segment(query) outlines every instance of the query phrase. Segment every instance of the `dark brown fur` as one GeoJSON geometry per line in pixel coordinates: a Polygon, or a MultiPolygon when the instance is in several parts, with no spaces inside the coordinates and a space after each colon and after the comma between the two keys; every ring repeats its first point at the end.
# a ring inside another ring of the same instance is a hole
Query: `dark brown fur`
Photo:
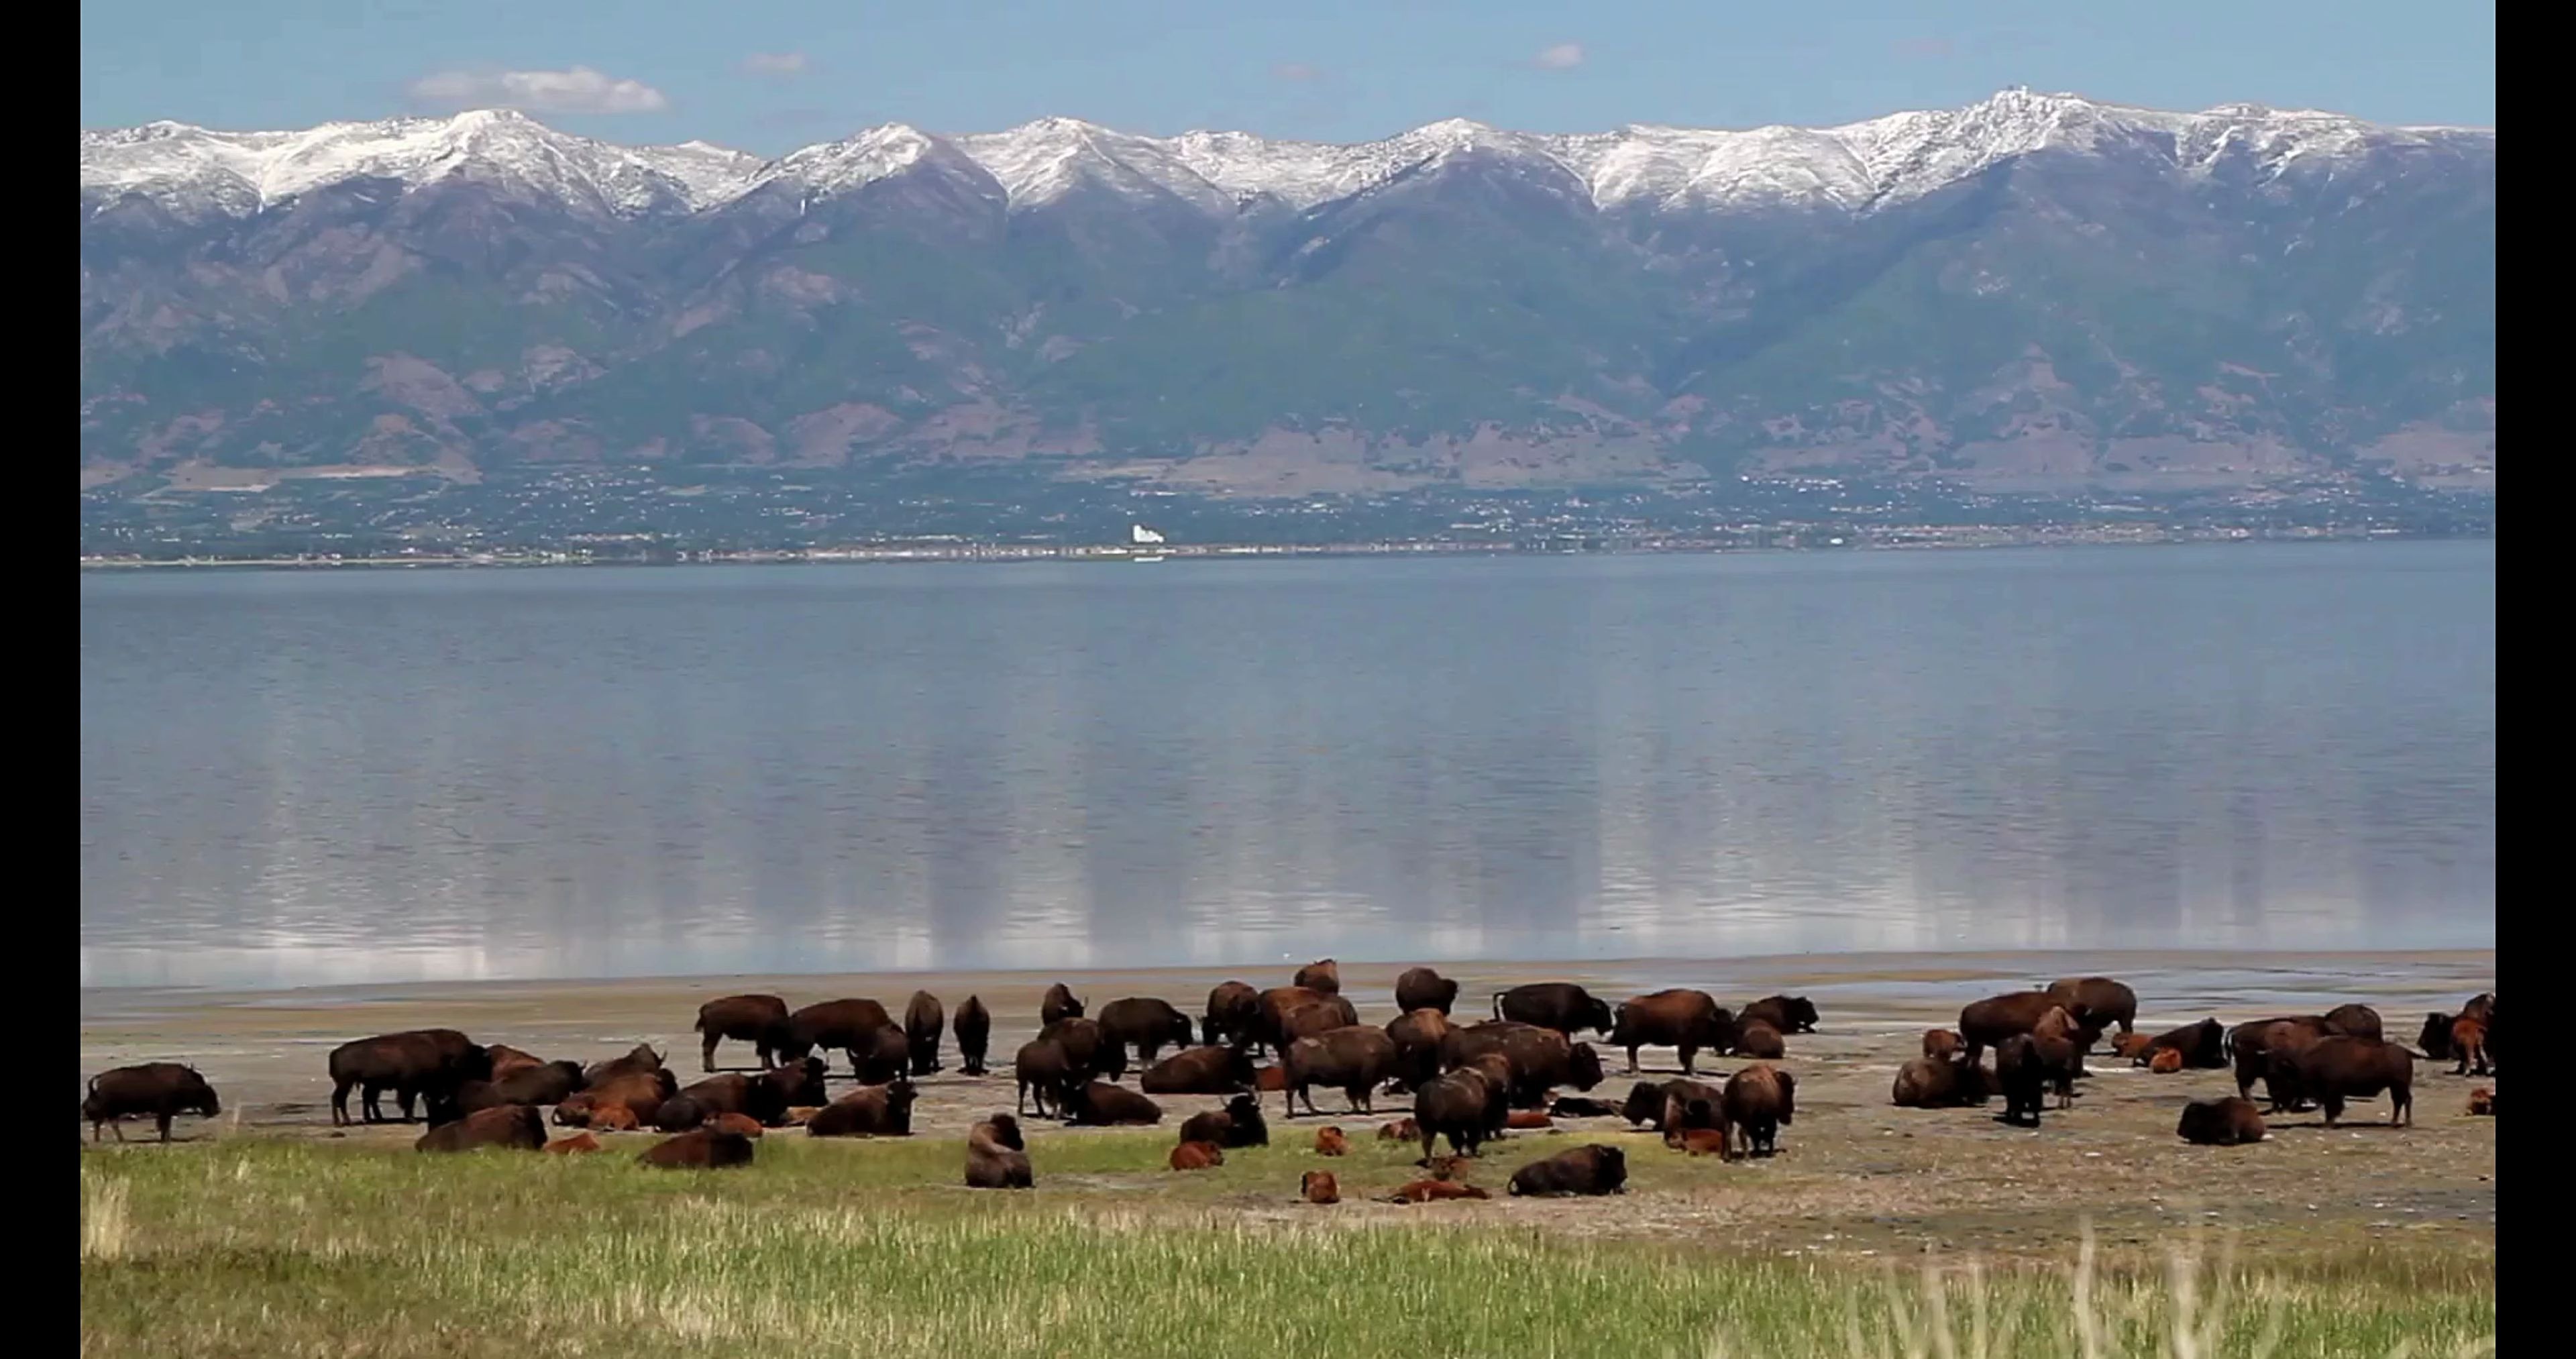
{"type": "Polygon", "coordinates": [[[532,1151],[542,1150],[547,1140],[544,1123],[535,1108],[523,1105],[508,1105],[482,1110],[430,1129],[414,1143],[417,1152],[464,1152],[488,1147],[532,1151]]]}
{"type": "Polygon", "coordinates": [[[1398,977],[1395,987],[1395,997],[1398,1010],[1405,1013],[1428,1008],[1446,1015],[1452,1010],[1459,987],[1455,980],[1445,978],[1430,967],[1412,967],[1398,977]]]}
{"type": "Polygon", "coordinates": [[[1310,1089],[1317,1084],[1338,1087],[1346,1094],[1351,1112],[1368,1113],[1375,1088],[1395,1069],[1396,1051],[1393,1040],[1380,1028],[1354,1024],[1335,1028],[1313,1037],[1296,1039],[1286,1050],[1281,1061],[1288,1087],[1283,1092],[1287,1115],[1293,1118],[1297,1101],[1302,1098],[1311,1114],[1317,1112],[1310,1089]]]}
{"type": "Polygon", "coordinates": [[[1152,1066],[1166,1045],[1183,1050],[1190,1046],[1195,1033],[1189,1017],[1167,1002],[1156,998],[1129,997],[1111,1002],[1099,1012],[1098,1022],[1107,1040],[1114,1043],[1135,1047],[1139,1066],[1152,1066]]]}
{"type": "Polygon", "coordinates": [[[701,1005],[694,1028],[701,1036],[703,1070],[715,1072],[715,1055],[720,1039],[753,1042],[763,1070],[774,1065],[774,1043],[784,1030],[791,1012],[782,998],[771,994],[753,993],[723,997],[701,1005]]]}
{"type": "Polygon", "coordinates": [[[2264,1122],[2251,1101],[2240,1097],[2227,1097],[2222,1099],[2193,1101],[2183,1108],[2177,1127],[2177,1137],[2196,1145],[2240,1145],[2260,1142],[2267,1136],[2264,1122]]]}
{"type": "Polygon", "coordinates": [[[1260,1017],[1260,991],[1243,982],[1230,980],[1211,989],[1202,1022],[1203,1040],[1209,1047],[1229,1042],[1248,1047],[1257,1040],[1260,1017]]]}
{"type": "Polygon", "coordinates": [[[1740,1040],[1737,1019],[1702,991],[1675,988],[1632,998],[1617,1007],[1607,1045],[1627,1051],[1629,1073],[1637,1072],[1639,1048],[1648,1045],[1676,1047],[1681,1069],[1686,1076],[1694,1073],[1695,1056],[1702,1051],[1726,1052],[1740,1040]]]}
{"type": "Polygon", "coordinates": [[[1231,1094],[1249,1088],[1256,1078],[1248,1052],[1224,1045],[1191,1048],[1158,1062],[1141,1074],[1139,1087],[1147,1094],[1231,1094]]]}
{"type": "Polygon", "coordinates": [[[959,1007],[953,1021],[952,1030],[959,1050],[962,1073],[972,1076],[986,1075],[991,1018],[989,1012],[977,996],[970,995],[959,1007]]]}
{"type": "Polygon", "coordinates": [[[1814,1033],[1821,1017],[1809,998],[1801,996],[1774,995],[1756,1001],[1746,1006],[1737,1019],[1742,1023],[1761,1021],[1784,1033],[1814,1033]]]}
{"type": "Polygon", "coordinates": [[[1625,1154],[1616,1147],[1594,1144],[1575,1148],[1521,1167],[1510,1177],[1509,1192],[1515,1196],[1607,1195],[1623,1192],[1626,1175],[1625,1154]]]}
{"type": "Polygon", "coordinates": [[[909,1075],[926,1076],[943,1070],[939,1053],[945,1022],[945,1010],[938,998],[925,990],[917,990],[908,1001],[904,1017],[904,1029],[910,1057],[909,1075]]]}
{"type": "Polygon", "coordinates": [[[1518,985],[1494,996],[1493,1018],[1553,1029],[1570,1040],[1574,1033],[1588,1029],[1607,1035],[1616,1029],[1616,1016],[1611,1005],[1574,983],[1552,982],[1518,985]]]}
{"type": "Polygon", "coordinates": [[[1723,1088],[1722,1111],[1726,1126],[1741,1142],[1746,1156],[1769,1156],[1775,1152],[1778,1128],[1794,1123],[1795,1076],[1770,1066],[1757,1063],[1736,1072],[1723,1088]]]}
{"type": "Polygon", "coordinates": [[[1307,1203],[1315,1205],[1330,1205],[1340,1202],[1337,1179],[1331,1171],[1307,1171],[1301,1177],[1301,1198],[1307,1203]]]}
{"type": "Polygon", "coordinates": [[[2059,1004],[2083,1020],[2087,1029],[2097,1033],[2115,1024],[2123,1034],[2133,1032],[2138,1000],[2133,988],[2112,978],[2093,976],[2061,979],[2048,986],[2046,993],[2059,1004]]]}
{"type": "Polygon", "coordinates": [[[1090,1126],[1142,1126],[1158,1124],[1164,1115],[1160,1106],[1145,1096],[1112,1083],[1095,1080],[1069,1091],[1065,1108],[1068,1123],[1090,1126]]]}
{"type": "Polygon", "coordinates": [[[1069,987],[1060,982],[1050,985],[1042,999],[1040,1015],[1042,1028],[1052,1026],[1065,1019],[1085,1017],[1086,1009],[1084,1003],[1073,995],[1069,987]]]}
{"type": "Polygon", "coordinates": [[[1317,961],[1299,969],[1291,982],[1295,986],[1313,990],[1329,995],[1338,995],[1342,986],[1337,960],[1328,958],[1317,961]]]}
{"type": "Polygon", "coordinates": [[[1015,1117],[999,1113],[986,1121],[975,1125],[968,1135],[965,1182],[969,1188],[1002,1189],[1024,1189],[1033,1187],[1033,1170],[1015,1117]]]}
{"type": "Polygon", "coordinates": [[[907,1078],[899,1075],[893,1082],[875,1086],[863,1086],[840,1097],[811,1117],[804,1126],[808,1135],[818,1137],[898,1137],[911,1135],[911,1119],[917,1091],[907,1078]]]}
{"type": "Polygon", "coordinates": [[[756,1143],[741,1134],[700,1128],[667,1139],[646,1150],[637,1158],[639,1164],[660,1168],[714,1169],[750,1166],[756,1153],[756,1143]]]}
{"type": "Polygon", "coordinates": [[[132,1115],[153,1117],[159,1142],[168,1143],[172,1119],[181,1113],[194,1113],[210,1118],[221,1115],[218,1094],[193,1067],[175,1063],[150,1063],[113,1069],[91,1078],[82,1106],[82,1117],[93,1124],[93,1142],[99,1141],[102,1128],[115,1126],[117,1141],[124,1141],[118,1120],[132,1115]]]}

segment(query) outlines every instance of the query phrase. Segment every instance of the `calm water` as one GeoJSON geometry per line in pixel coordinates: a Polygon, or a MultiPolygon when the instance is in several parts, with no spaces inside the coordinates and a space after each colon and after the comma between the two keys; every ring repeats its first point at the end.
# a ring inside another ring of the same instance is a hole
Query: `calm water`
{"type": "Polygon", "coordinates": [[[2495,931],[2494,545],[2490,542],[1719,557],[415,572],[85,574],[82,579],[82,968],[84,984],[258,984],[839,969],[1251,962],[1275,958],[1592,958],[1905,948],[2493,946],[2495,931]]]}

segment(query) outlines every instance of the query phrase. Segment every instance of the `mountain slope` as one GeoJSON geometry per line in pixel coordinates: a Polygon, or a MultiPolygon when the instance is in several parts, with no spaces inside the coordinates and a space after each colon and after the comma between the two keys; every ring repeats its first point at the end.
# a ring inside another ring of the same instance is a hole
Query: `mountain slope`
{"type": "Polygon", "coordinates": [[[723,466],[1011,461],[1070,477],[1127,476],[1255,496],[1449,485],[1685,485],[1712,474],[1802,470],[1948,478],[2041,489],[2132,477],[2203,486],[2391,466],[2408,476],[2493,485],[2494,135],[2235,106],[2181,115],[2011,90],[1976,105],[1832,128],[1529,135],[1453,120],[1360,146],[1278,142],[1233,132],[1142,138],[1064,118],[960,138],[891,125],[766,161],[702,145],[621,149],[498,112],[251,134],[162,125],[82,134],[83,485],[183,486],[215,469],[426,467],[457,477],[528,462],[628,459],[723,466]]]}

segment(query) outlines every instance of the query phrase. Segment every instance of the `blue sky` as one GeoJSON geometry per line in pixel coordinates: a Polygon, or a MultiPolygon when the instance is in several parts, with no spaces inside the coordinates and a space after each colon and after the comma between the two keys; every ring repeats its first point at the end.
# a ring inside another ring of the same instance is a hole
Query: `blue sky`
{"type": "Polygon", "coordinates": [[[1611,0],[1550,4],[1510,0],[1301,0],[1267,4],[1133,0],[925,0],[917,4],[525,0],[83,0],[81,125],[90,129],[167,118],[225,128],[276,128],[495,104],[521,107],[557,127],[630,143],[704,139],[769,154],[892,120],[945,132],[994,130],[1055,113],[1156,134],[1209,126],[1332,141],[1369,139],[1453,115],[1540,132],[1598,130],[1635,122],[1717,127],[1840,123],[1904,109],[1955,106],[2016,84],[2156,107],[2199,108],[2237,100],[2342,111],[2388,123],[2494,124],[2494,8],[2375,0],[2122,4],[2094,0],[1760,4],[1720,0],[1611,0]]]}

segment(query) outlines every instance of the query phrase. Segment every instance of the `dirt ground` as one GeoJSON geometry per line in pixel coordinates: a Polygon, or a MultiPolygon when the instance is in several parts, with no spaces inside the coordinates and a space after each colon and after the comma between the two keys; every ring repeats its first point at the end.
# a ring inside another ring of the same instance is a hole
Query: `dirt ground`
{"type": "MultiPolygon", "coordinates": [[[[1527,979],[1578,980],[1615,1000],[1671,984],[1706,988],[1729,1008],[1777,991],[1812,996],[1824,1017],[1818,1034],[1791,1036],[1785,1066],[1799,1077],[1797,1116],[1774,1159],[1730,1165],[1684,1158],[1615,1119],[1559,1121],[1560,1131],[1627,1147],[1636,1178],[1630,1194],[1553,1211],[1549,1228],[1729,1244],[1768,1251],[1908,1255],[1926,1246],[2000,1254],[2058,1252],[2083,1219],[2111,1245],[2167,1240],[2184,1223],[2239,1228],[2249,1240],[2323,1246],[2375,1242],[2492,1247],[2496,1208],[2494,1119],[2466,1115],[2468,1089],[2496,1081],[2450,1076],[2448,1064],[2417,1064],[2415,1127],[2390,1130],[2386,1099],[2358,1103],[2333,1131],[2315,1113],[2275,1117],[2267,1143],[2235,1149],[2190,1148],[2173,1135],[2184,1102],[2234,1092],[2226,1071],[2153,1075],[2099,1051],[2072,1111],[2048,1111],[2039,1131],[2002,1126],[1989,1109],[1903,1110],[1889,1105],[1889,1084],[1927,1026],[1953,1027],[1962,1003],[2062,976],[2100,973],[2126,979],[2140,995],[2139,1029],[2153,1033],[2213,1015],[2227,1023],[2360,1001],[2380,1009],[2392,1038],[2410,1042],[2425,1013],[2495,988],[2492,952],[2275,956],[2234,954],[1813,956],[1713,963],[1662,960],[1553,966],[1443,965],[1461,983],[1459,1018],[1485,1018],[1493,991],[1527,979]]],[[[183,1121],[182,1137],[287,1136],[408,1145],[418,1127],[331,1128],[323,1063],[332,1046],[366,1034],[439,1024],[555,1058],[593,1061],[650,1041],[687,1083],[701,1074],[693,1017],[703,1000],[744,991],[772,991],[795,1005],[841,996],[875,996],[897,1015],[915,988],[934,992],[950,1009],[974,993],[994,1012],[993,1077],[959,1076],[952,1039],[942,1047],[947,1070],[917,1082],[916,1137],[960,1136],[972,1121],[1011,1106],[1010,1053],[1037,1028],[1036,1002],[1048,983],[1063,979],[1094,1008],[1125,995],[1162,996],[1195,1017],[1210,986],[1233,975],[1256,985],[1286,985],[1292,964],[1222,973],[1198,969],[1046,975],[1004,973],[429,985],[340,992],[212,993],[95,991],[84,994],[83,1073],[149,1059],[193,1062],[223,1094],[228,1114],[210,1125],[183,1121]]],[[[1360,1140],[1410,1108],[1407,1096],[1380,1096],[1374,1114],[1343,1113],[1338,1094],[1318,1092],[1326,1116],[1282,1124],[1270,1096],[1274,1143],[1306,1144],[1313,1128],[1339,1124],[1360,1140]]],[[[1368,1023],[1390,1020],[1395,965],[1345,965],[1343,989],[1368,1023]]],[[[1404,1157],[1374,1145],[1348,1168],[1367,1180],[1402,1178],[1404,1157]]],[[[1624,1052],[1602,1051],[1610,1079],[1591,1094],[1617,1102],[1631,1085],[1624,1052]]],[[[1280,1197],[1245,1195],[1227,1206],[1257,1217],[1294,1212],[1280,1197]]],[[[1161,1096],[1167,1127],[1221,1099],[1161,1096]]],[[[1527,1155],[1509,1142],[1489,1151],[1491,1187],[1527,1155]]],[[[1671,1050],[1645,1050],[1643,1079],[1677,1073],[1671,1050]]],[[[1051,1138],[1115,1135],[1036,1124],[1033,1155],[1051,1138]]],[[[756,1066],[747,1044],[720,1049],[720,1068],[756,1066]]],[[[1732,1071],[1738,1060],[1701,1058],[1701,1073],[1732,1071]]]]}

